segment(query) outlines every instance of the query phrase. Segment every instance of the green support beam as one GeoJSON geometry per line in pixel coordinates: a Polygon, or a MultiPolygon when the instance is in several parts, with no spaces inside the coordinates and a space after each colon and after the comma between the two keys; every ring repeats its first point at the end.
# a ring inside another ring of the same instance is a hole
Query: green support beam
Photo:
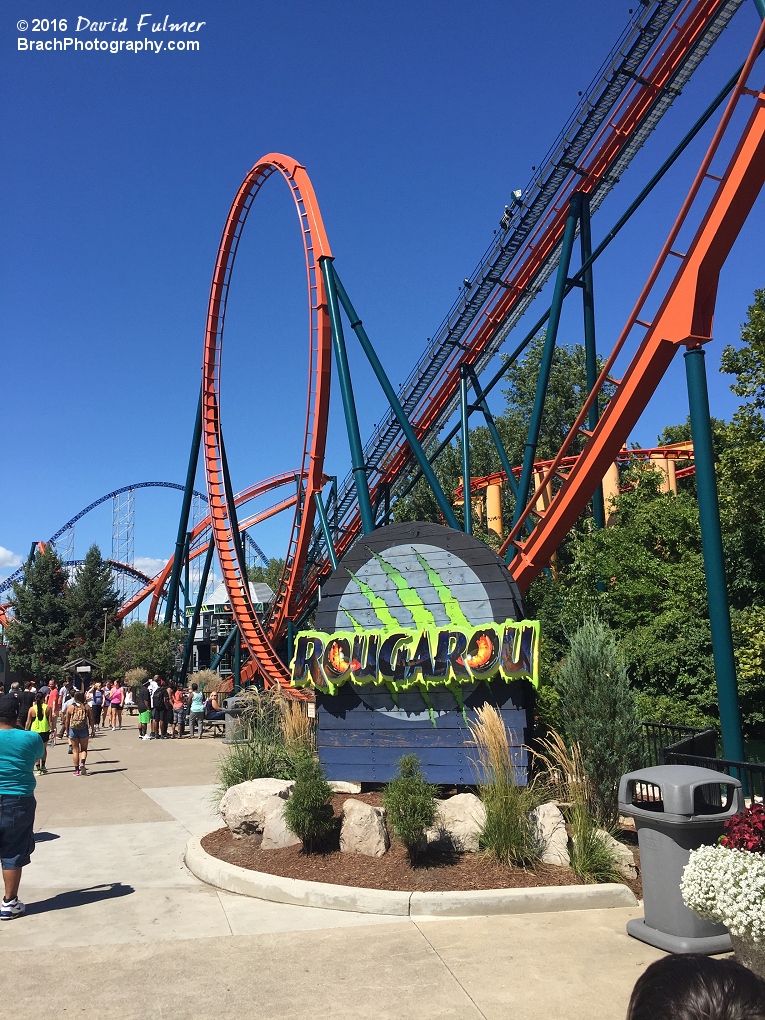
{"type": "Polygon", "coordinates": [[[694,454],[695,473],[704,563],[724,757],[730,760],[744,761],[744,754],[729,606],[727,590],[711,427],[704,350],[698,346],[686,352],[685,361],[694,454]]]}
{"type": "Polygon", "coordinates": [[[362,348],[376,376],[402,431],[406,438],[422,472],[431,488],[448,526],[456,530],[461,530],[451,505],[445,495],[439,482],[407,416],[402,407],[357,313],[330,260],[324,259],[323,265],[333,282],[332,290],[336,292],[362,348]]]}
{"type": "Polygon", "coordinates": [[[333,571],[337,569],[338,565],[338,560],[327,518],[324,504],[320,492],[315,492],[314,497],[321,529],[324,537],[333,571]]]}
{"type": "Polygon", "coordinates": [[[201,610],[204,600],[208,577],[215,549],[212,533],[211,533],[200,581],[200,586],[184,648],[184,655],[180,676],[183,680],[187,674],[193,650],[194,639],[199,621],[201,610]]]}
{"type": "Polygon", "coordinates": [[[463,488],[463,510],[464,532],[472,535],[472,508],[470,458],[469,433],[468,384],[468,374],[464,365],[460,365],[460,415],[461,429],[463,488]]]}
{"type": "Polygon", "coordinates": [[[335,360],[351,454],[352,471],[356,488],[363,534],[368,534],[375,530],[374,517],[372,507],[355,402],[335,283],[336,277],[333,271],[332,259],[323,256],[320,263],[327,293],[335,360]]]}
{"type": "MultiPolygon", "coordinates": [[[[592,251],[589,195],[580,192],[580,218],[579,222],[581,259],[583,268],[582,286],[587,389],[589,394],[595,387],[599,373],[598,368],[595,325],[593,272],[591,259],[592,251]]],[[[596,528],[605,528],[605,514],[602,484],[599,484],[592,496],[593,517],[596,528]]],[[[598,403],[596,399],[589,410],[588,427],[592,433],[598,425],[598,403]]]]}
{"type": "Polygon", "coordinates": [[[239,630],[238,625],[234,624],[220,649],[211,663],[210,668],[212,670],[216,670],[235,637],[239,639],[239,630]]]}
{"type": "MultiPolygon", "coordinates": [[[[566,284],[579,214],[580,205],[577,193],[572,197],[566,222],[559,263],[544,344],[524,455],[518,494],[513,521],[515,525],[527,505],[542,418],[564,298],[567,292],[566,284]]],[[[508,556],[512,557],[515,553],[514,546],[509,547],[508,556]]]]}
{"type": "Polygon", "coordinates": [[[183,563],[183,550],[187,532],[197,466],[201,442],[203,410],[203,393],[201,385],[188,465],[182,505],[175,546],[174,560],[168,587],[164,619],[164,624],[171,624],[178,596],[178,589],[183,563]]]}

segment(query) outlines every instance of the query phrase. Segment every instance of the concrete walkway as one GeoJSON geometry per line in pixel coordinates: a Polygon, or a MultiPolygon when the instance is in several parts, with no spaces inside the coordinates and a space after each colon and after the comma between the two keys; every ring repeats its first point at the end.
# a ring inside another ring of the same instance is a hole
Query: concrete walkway
{"type": "Polygon", "coordinates": [[[29,909],[26,918],[0,925],[0,995],[18,1017],[63,1008],[84,1018],[211,1018],[242,1010],[257,1018],[449,1018],[622,1020],[635,978],[660,953],[627,937],[623,926],[640,910],[608,910],[445,920],[411,920],[274,904],[220,892],[195,880],[181,862],[186,841],[221,824],[214,811],[215,762],[224,748],[219,739],[139,742],[133,725],[121,732],[102,734],[92,742],[89,776],[74,777],[65,743],[50,750],[48,776],[38,778],[37,849],[23,879],[21,894],[29,909]]]}

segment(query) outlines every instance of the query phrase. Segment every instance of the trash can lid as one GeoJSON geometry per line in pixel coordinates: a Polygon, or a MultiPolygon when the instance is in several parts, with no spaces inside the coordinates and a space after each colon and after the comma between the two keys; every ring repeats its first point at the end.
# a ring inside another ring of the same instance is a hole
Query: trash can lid
{"type": "Polygon", "coordinates": [[[712,817],[723,820],[743,810],[742,785],[740,780],[716,770],[687,765],[663,765],[641,769],[622,776],[619,787],[619,811],[624,815],[636,817],[651,817],[660,814],[666,819],[707,821],[712,817]],[[720,793],[720,787],[726,787],[724,801],[720,793]]]}

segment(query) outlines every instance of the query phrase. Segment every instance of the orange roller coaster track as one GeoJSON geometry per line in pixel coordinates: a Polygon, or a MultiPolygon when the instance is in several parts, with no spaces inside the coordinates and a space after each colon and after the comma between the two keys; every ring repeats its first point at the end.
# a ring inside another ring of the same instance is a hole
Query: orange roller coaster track
{"type": "Polygon", "coordinates": [[[289,615],[305,567],[314,524],[314,495],[321,491],[330,387],[331,330],[319,258],[332,257],[313,188],[304,167],[288,156],[272,153],[260,160],[247,175],[231,207],[221,238],[210,294],[204,350],[202,396],[203,450],[213,537],[232,611],[241,635],[250,653],[250,671],[257,669],[266,682],[289,686],[289,674],[272,645],[289,615]],[[239,554],[235,513],[229,510],[231,495],[227,493],[227,469],[220,414],[221,366],[226,306],[237,249],[251,205],[266,180],[274,173],[280,173],[290,188],[297,209],[305,255],[308,289],[309,333],[308,391],[304,445],[298,474],[301,479],[301,498],[297,500],[282,580],[267,628],[260,622],[254,610],[239,554]]]}

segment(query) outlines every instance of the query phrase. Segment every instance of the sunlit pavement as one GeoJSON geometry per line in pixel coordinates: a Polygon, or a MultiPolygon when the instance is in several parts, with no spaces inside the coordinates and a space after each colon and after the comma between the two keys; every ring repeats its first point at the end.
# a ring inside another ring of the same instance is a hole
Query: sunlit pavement
{"type": "Polygon", "coordinates": [[[29,1016],[50,1008],[85,1017],[214,1017],[239,1008],[256,1017],[497,1018],[622,1018],[634,980],[659,953],[627,937],[623,926],[641,910],[609,910],[428,921],[365,915],[269,903],[214,890],[192,877],[181,860],[186,841],[221,825],[214,808],[215,764],[224,747],[220,739],[140,741],[133,723],[121,732],[104,731],[92,741],[88,775],[75,778],[65,741],[49,751],[49,774],[38,778],[37,849],[22,881],[21,896],[28,909],[27,917],[0,925],[2,1015],[29,1016]]]}

